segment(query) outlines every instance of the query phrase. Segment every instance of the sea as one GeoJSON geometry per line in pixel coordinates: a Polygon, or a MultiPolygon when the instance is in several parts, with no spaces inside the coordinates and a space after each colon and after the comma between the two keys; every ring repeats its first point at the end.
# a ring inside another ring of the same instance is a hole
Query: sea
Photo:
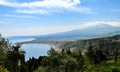
{"type": "MultiPolygon", "coordinates": [[[[40,56],[47,56],[47,52],[51,49],[52,46],[47,44],[33,43],[28,43],[30,44],[25,44],[21,45],[20,49],[24,50],[25,52],[25,61],[29,60],[29,58],[33,58],[31,57],[38,58],[40,56]]],[[[21,42],[30,41],[35,39],[33,38],[14,38],[16,39],[12,38],[13,39],[9,38],[8,38],[10,42],[14,44],[14,43],[21,42]]]]}

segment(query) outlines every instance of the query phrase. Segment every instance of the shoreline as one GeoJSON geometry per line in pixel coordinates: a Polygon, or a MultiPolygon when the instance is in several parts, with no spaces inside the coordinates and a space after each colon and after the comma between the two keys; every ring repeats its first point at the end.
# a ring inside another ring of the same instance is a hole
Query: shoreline
{"type": "Polygon", "coordinates": [[[60,46],[62,42],[61,41],[57,42],[59,41],[43,41],[35,40],[31,40],[33,41],[29,41],[19,42],[20,45],[27,44],[43,44],[50,45],[50,47],[54,49],[58,52],[60,52],[62,48],[60,48],[60,46]]]}

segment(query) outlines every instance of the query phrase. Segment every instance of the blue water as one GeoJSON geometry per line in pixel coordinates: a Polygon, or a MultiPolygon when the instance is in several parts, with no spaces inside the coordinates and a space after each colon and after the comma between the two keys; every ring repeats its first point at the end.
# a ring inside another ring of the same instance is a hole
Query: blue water
{"type": "Polygon", "coordinates": [[[24,44],[20,47],[26,52],[25,56],[25,60],[29,60],[29,58],[33,57],[38,58],[40,56],[46,56],[48,51],[49,49],[50,51],[51,46],[46,44],[38,44],[33,43],[29,44],[24,44]]]}
{"type": "MultiPolygon", "coordinates": [[[[26,61],[30,59],[28,58],[36,57],[34,58],[38,58],[40,56],[46,56],[48,51],[49,49],[50,51],[51,46],[47,44],[31,43],[29,44],[24,44],[21,46],[22,47],[20,48],[26,52],[25,55],[25,59],[26,61]]],[[[30,41],[35,39],[32,38],[16,38],[18,39],[14,38],[11,39],[7,38],[11,41],[10,42],[14,43],[19,42],[30,41]]]]}

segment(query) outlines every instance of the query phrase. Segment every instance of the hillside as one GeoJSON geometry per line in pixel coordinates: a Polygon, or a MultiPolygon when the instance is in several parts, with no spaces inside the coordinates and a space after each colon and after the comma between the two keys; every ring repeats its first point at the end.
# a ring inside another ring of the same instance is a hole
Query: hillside
{"type": "MultiPolygon", "coordinates": [[[[82,49],[86,49],[88,44],[91,43],[94,47],[96,44],[101,45],[101,49],[102,48],[104,49],[102,50],[107,49],[109,48],[109,50],[111,50],[112,52],[113,48],[110,48],[108,47],[108,45],[112,45],[110,47],[113,47],[113,45],[117,44],[118,44],[119,48],[120,46],[120,35],[113,35],[115,36],[107,37],[100,38],[88,39],[79,40],[75,41],[65,42],[61,45],[61,48],[65,49],[69,50],[68,49],[72,48],[76,48],[77,50],[82,49]],[[104,47],[103,48],[103,46],[104,46],[104,47]],[[114,44],[114,43],[115,43],[115,44],[114,44]]],[[[118,45],[116,45],[116,46],[117,46],[118,45]]],[[[120,51],[120,48],[119,49],[120,51]]]]}
{"type": "Polygon", "coordinates": [[[115,35],[120,34],[120,27],[116,27],[105,24],[99,24],[101,25],[97,25],[90,27],[81,29],[77,29],[70,31],[64,32],[53,34],[42,36],[38,36],[37,39],[61,39],[65,40],[69,39],[73,40],[72,39],[74,40],[79,39],[84,39],[82,38],[86,39],[100,37],[112,36],[115,35]]]}
{"type": "Polygon", "coordinates": [[[16,38],[15,39],[19,38],[23,39],[28,38],[33,38],[37,40],[72,40],[87,39],[93,38],[106,37],[116,35],[120,35],[120,27],[116,27],[105,24],[101,24],[97,25],[81,29],[77,29],[65,32],[55,33],[55,34],[41,35],[27,36],[17,36],[7,37],[12,39],[16,38]]]}

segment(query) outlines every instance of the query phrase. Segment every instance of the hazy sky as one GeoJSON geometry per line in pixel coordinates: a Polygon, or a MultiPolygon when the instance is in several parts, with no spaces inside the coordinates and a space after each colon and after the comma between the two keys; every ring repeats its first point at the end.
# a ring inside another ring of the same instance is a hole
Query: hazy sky
{"type": "Polygon", "coordinates": [[[98,24],[108,24],[114,26],[120,26],[120,0],[0,0],[0,33],[4,36],[23,35],[39,35],[53,33],[66,31],[76,29],[84,28],[98,24]]]}

